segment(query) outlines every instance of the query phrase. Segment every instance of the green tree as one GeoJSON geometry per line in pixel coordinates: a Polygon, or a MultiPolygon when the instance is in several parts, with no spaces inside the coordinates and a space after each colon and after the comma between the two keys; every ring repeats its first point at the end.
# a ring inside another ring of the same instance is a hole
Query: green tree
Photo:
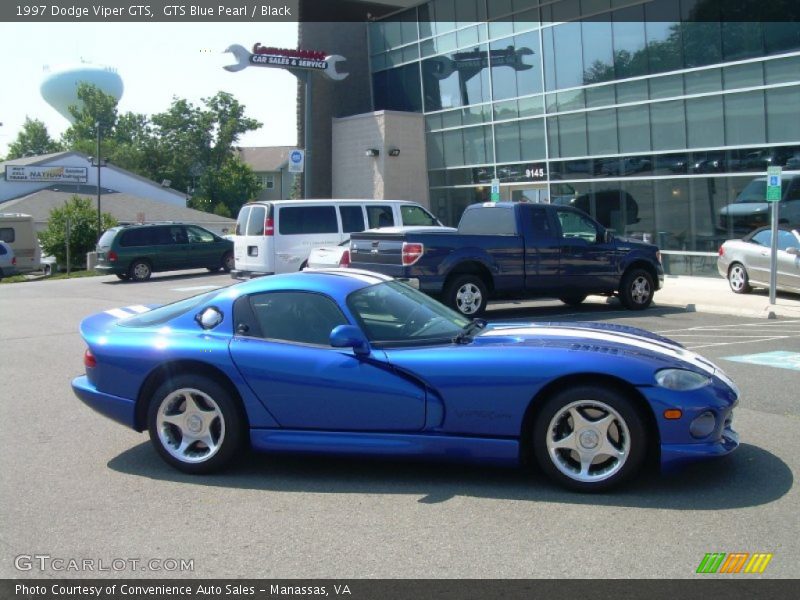
{"type": "Polygon", "coordinates": [[[62,146],[57,142],[51,138],[44,123],[37,119],[32,119],[26,117],[22,130],[19,132],[15,141],[10,144],[8,154],[6,159],[13,159],[23,157],[29,155],[39,155],[51,153],[62,150],[62,146]]]}
{"type": "MultiPolygon", "coordinates": [[[[96,232],[97,214],[90,199],[73,195],[69,201],[62,206],[52,209],[47,227],[40,235],[40,239],[44,253],[55,256],[58,263],[66,265],[66,231],[67,217],[70,221],[70,258],[73,265],[84,265],[86,253],[95,249],[97,238],[96,232]]],[[[102,231],[118,224],[113,216],[108,213],[102,213],[102,231]]]]}

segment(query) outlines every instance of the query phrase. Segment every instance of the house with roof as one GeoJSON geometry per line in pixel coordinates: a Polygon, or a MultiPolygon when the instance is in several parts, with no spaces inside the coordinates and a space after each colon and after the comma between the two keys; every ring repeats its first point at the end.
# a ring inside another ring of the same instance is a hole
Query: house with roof
{"type": "MultiPolygon", "coordinates": [[[[33,215],[37,232],[45,229],[52,209],[67,203],[73,195],[89,198],[95,207],[97,200],[97,167],[92,167],[88,156],[78,152],[68,151],[9,160],[0,163],[0,213],[19,213],[33,215]]],[[[222,235],[234,232],[235,220],[192,209],[186,207],[186,194],[170,188],[168,182],[158,183],[109,163],[101,167],[100,182],[100,203],[102,212],[108,212],[121,224],[164,222],[169,221],[196,224],[222,235]]]]}
{"type": "Polygon", "coordinates": [[[289,199],[295,174],[288,172],[288,163],[289,153],[295,148],[292,146],[269,146],[265,147],[238,147],[237,151],[239,159],[251,168],[261,183],[262,189],[256,200],[270,200],[289,199]]]}

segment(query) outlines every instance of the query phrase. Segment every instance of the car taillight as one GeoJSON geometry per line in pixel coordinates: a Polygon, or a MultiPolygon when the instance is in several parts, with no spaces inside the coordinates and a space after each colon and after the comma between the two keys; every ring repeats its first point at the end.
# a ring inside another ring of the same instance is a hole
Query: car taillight
{"type": "Polygon", "coordinates": [[[264,224],[264,236],[274,236],[274,219],[271,217],[266,217],[264,224]]]}
{"type": "Polygon", "coordinates": [[[11,265],[14,266],[17,264],[17,263],[16,256],[12,257],[11,265]]]}
{"type": "Polygon", "coordinates": [[[339,263],[339,267],[343,268],[348,267],[349,267],[351,261],[350,260],[350,255],[349,250],[345,250],[340,259],[339,263]]]}
{"type": "Polygon", "coordinates": [[[93,354],[90,349],[86,348],[84,355],[84,365],[88,368],[92,368],[96,367],[97,363],[96,358],[93,354]]]}
{"type": "Polygon", "coordinates": [[[402,246],[402,262],[403,266],[409,266],[415,264],[422,256],[424,252],[424,245],[419,243],[412,243],[404,242],[402,246]]]}
{"type": "Polygon", "coordinates": [[[112,251],[110,251],[107,256],[109,262],[115,262],[118,260],[118,256],[116,252],[112,251]]]}
{"type": "Polygon", "coordinates": [[[724,255],[724,246],[720,246],[718,250],[718,255],[719,257],[723,257],[724,255]]]}

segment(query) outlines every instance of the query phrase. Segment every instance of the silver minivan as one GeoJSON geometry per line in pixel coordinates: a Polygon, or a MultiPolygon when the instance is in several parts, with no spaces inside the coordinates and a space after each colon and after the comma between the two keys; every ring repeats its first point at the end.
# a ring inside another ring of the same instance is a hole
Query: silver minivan
{"type": "Polygon", "coordinates": [[[377,228],[399,226],[441,226],[440,222],[426,209],[417,203],[401,200],[288,200],[252,202],[244,205],[239,212],[234,239],[235,266],[231,277],[245,277],[301,271],[306,265],[309,254],[316,247],[338,245],[352,233],[377,228]]]}

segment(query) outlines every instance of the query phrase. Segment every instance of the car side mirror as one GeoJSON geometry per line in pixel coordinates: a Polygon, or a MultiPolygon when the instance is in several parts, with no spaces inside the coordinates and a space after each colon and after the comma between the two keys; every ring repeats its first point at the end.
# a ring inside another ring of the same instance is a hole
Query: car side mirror
{"type": "Polygon", "coordinates": [[[332,330],[330,336],[330,346],[338,348],[352,348],[354,352],[357,356],[366,356],[370,354],[371,350],[369,343],[365,335],[358,327],[351,325],[339,325],[332,330]]]}
{"type": "Polygon", "coordinates": [[[786,248],[785,252],[788,254],[796,256],[800,256],[800,248],[792,246],[787,248],[786,248]]]}

